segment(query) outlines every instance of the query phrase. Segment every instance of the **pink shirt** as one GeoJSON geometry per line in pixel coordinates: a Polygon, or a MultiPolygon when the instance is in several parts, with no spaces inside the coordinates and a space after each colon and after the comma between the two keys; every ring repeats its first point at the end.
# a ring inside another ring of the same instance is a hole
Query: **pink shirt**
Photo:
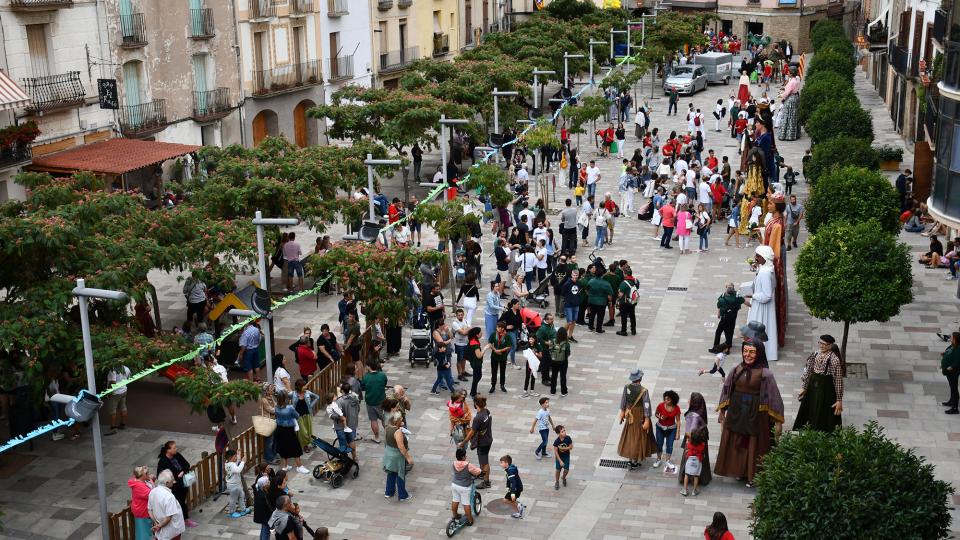
{"type": "Polygon", "coordinates": [[[691,215],[688,211],[684,210],[677,213],[677,234],[680,236],[689,236],[692,232],[686,228],[686,220],[691,219],[691,215]]]}
{"type": "Polygon", "coordinates": [[[283,251],[284,259],[288,261],[294,261],[299,260],[302,254],[302,250],[300,245],[295,241],[287,241],[283,246],[283,251]]]}

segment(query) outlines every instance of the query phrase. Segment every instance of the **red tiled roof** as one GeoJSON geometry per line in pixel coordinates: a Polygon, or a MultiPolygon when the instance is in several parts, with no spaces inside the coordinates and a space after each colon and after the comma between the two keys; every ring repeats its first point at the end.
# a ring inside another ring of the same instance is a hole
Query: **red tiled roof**
{"type": "Polygon", "coordinates": [[[87,171],[106,174],[123,174],[197,151],[200,146],[137,140],[133,139],[116,138],[81,146],[55,153],[34,158],[29,170],[57,172],[74,171],[87,171]]]}

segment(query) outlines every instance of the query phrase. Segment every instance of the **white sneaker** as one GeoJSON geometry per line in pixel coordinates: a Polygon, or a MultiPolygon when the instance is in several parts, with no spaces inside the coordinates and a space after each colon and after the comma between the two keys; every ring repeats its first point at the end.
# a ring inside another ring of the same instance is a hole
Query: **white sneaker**
{"type": "Polygon", "coordinates": [[[514,366],[516,370],[518,370],[522,369],[522,366],[518,365],[516,365],[514,366]]]}
{"type": "Polygon", "coordinates": [[[344,432],[347,433],[353,433],[353,430],[348,426],[344,428],[344,432]]]}
{"type": "Polygon", "coordinates": [[[541,395],[540,393],[534,392],[530,392],[530,395],[534,397],[540,397],[541,395]]]}
{"type": "Polygon", "coordinates": [[[281,470],[286,471],[290,471],[292,468],[292,466],[288,465],[286,466],[281,468],[281,470]]]}
{"type": "Polygon", "coordinates": [[[309,469],[308,469],[301,465],[302,466],[298,466],[296,470],[300,473],[302,474],[306,474],[310,472],[309,469]]]}
{"type": "Polygon", "coordinates": [[[522,398],[526,398],[530,395],[528,391],[525,390],[521,395],[520,397],[522,398]]]}
{"type": "Polygon", "coordinates": [[[658,468],[662,465],[662,461],[658,459],[658,460],[655,461],[652,466],[654,468],[658,468]]]}

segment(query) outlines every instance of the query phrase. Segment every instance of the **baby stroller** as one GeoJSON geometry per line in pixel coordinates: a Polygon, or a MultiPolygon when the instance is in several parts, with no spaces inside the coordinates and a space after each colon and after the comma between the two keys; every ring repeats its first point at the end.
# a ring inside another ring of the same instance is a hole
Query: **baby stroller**
{"type": "Polygon", "coordinates": [[[421,364],[426,367],[431,363],[432,353],[432,336],[426,314],[422,312],[413,320],[413,328],[410,335],[410,339],[409,360],[412,367],[421,364]]]}
{"type": "Polygon", "coordinates": [[[547,290],[553,273],[545,277],[531,293],[529,298],[529,302],[537,303],[542,310],[549,305],[547,290]]]}
{"type": "Polygon", "coordinates": [[[353,470],[352,478],[356,479],[359,474],[359,465],[351,458],[349,453],[340,451],[337,447],[321,439],[314,437],[313,444],[316,448],[327,453],[329,460],[316,466],[312,473],[314,478],[329,482],[333,488],[338,488],[342,486],[344,478],[353,470]]]}

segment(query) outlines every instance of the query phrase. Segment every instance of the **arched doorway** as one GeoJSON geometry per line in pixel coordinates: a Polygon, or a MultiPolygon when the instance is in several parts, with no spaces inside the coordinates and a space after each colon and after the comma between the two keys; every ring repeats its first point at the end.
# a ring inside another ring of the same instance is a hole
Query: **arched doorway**
{"type": "Polygon", "coordinates": [[[304,147],[318,144],[318,123],[316,119],[310,118],[307,114],[310,108],[314,107],[315,103],[310,100],[303,100],[295,108],[293,112],[294,122],[294,129],[295,143],[300,147],[304,147]]]}
{"type": "Polygon", "coordinates": [[[268,109],[262,111],[255,116],[252,123],[253,142],[254,146],[258,145],[262,140],[268,136],[277,136],[279,133],[279,124],[277,114],[273,111],[268,109]]]}

